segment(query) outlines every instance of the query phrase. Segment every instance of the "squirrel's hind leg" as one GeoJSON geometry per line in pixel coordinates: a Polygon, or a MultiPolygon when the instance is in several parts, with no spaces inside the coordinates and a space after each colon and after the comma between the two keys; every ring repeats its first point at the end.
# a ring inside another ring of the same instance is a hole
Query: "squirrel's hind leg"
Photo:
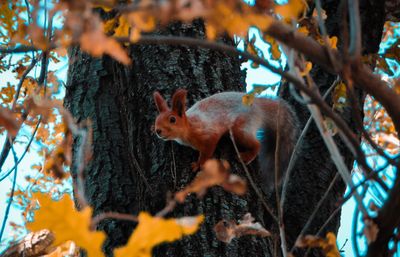
{"type": "Polygon", "coordinates": [[[237,126],[235,126],[232,130],[233,136],[237,145],[241,148],[239,153],[242,160],[247,164],[251,163],[257,156],[259,152],[261,147],[260,143],[254,135],[250,133],[243,130],[243,127],[237,126]]]}

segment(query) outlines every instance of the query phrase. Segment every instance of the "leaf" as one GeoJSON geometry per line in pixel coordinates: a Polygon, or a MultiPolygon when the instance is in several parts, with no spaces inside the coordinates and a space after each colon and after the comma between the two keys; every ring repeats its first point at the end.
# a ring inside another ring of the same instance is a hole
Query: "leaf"
{"type": "Polygon", "coordinates": [[[329,37],[328,40],[329,46],[334,49],[337,49],[337,45],[338,39],[336,36],[331,36],[333,37],[329,37]]]}
{"type": "Polygon", "coordinates": [[[217,31],[216,28],[212,25],[208,23],[206,23],[206,35],[208,40],[212,40],[216,39],[217,35],[217,31]]]}
{"type": "Polygon", "coordinates": [[[119,37],[127,37],[129,36],[129,32],[130,26],[126,17],[122,15],[122,16],[119,17],[118,22],[118,27],[115,29],[114,36],[119,37]]]}
{"type": "Polygon", "coordinates": [[[322,238],[310,235],[304,236],[303,236],[297,240],[295,246],[302,248],[306,247],[315,248],[317,247],[322,249],[325,253],[327,257],[340,257],[340,255],[336,242],[336,236],[332,232],[328,232],[330,233],[327,233],[326,238],[322,238]]]}
{"type": "Polygon", "coordinates": [[[238,176],[230,173],[229,172],[230,167],[227,161],[221,161],[214,159],[207,161],[204,165],[202,171],[198,172],[198,173],[193,182],[183,189],[175,194],[175,199],[179,202],[183,203],[186,197],[189,193],[196,193],[198,197],[202,197],[205,193],[208,188],[213,186],[218,185],[222,186],[225,190],[233,192],[240,195],[245,193],[247,189],[246,182],[238,176]]]}
{"type": "Polygon", "coordinates": [[[151,257],[152,248],[157,245],[164,242],[172,242],[181,238],[186,235],[194,234],[198,229],[200,224],[205,218],[201,215],[194,217],[186,217],[175,219],[165,219],[158,217],[153,217],[149,214],[145,212],[141,212],[138,217],[138,225],[129,239],[127,245],[114,250],[114,257],[151,257]]]}
{"type": "Polygon", "coordinates": [[[253,104],[255,98],[255,94],[251,92],[250,92],[246,94],[242,97],[242,101],[243,105],[250,106],[253,104]]]}
{"type": "Polygon", "coordinates": [[[139,31],[149,32],[155,29],[156,23],[155,17],[149,14],[149,12],[141,11],[135,11],[137,12],[133,12],[128,15],[128,19],[131,25],[137,29],[141,30],[139,31]]]}
{"type": "Polygon", "coordinates": [[[12,102],[15,94],[16,93],[15,89],[14,85],[13,87],[10,83],[7,83],[7,85],[1,88],[0,93],[0,99],[1,99],[3,104],[7,104],[12,102]]]}
{"type": "MultiPolygon", "coordinates": [[[[96,57],[100,57],[104,53],[108,54],[120,62],[126,65],[130,65],[131,61],[123,47],[114,39],[110,37],[108,37],[103,33],[103,29],[100,21],[98,17],[93,17],[94,28],[82,34],[79,41],[80,43],[81,49],[87,52],[96,57]]],[[[121,27],[121,31],[118,33],[125,33],[121,27]]]]}
{"type": "Polygon", "coordinates": [[[349,105],[348,104],[347,97],[348,99],[347,92],[347,88],[345,83],[343,82],[339,82],[335,87],[332,96],[333,105],[333,109],[339,111],[339,112],[343,112],[344,108],[349,105]]]}
{"type": "Polygon", "coordinates": [[[218,2],[206,16],[207,22],[215,28],[218,35],[226,31],[229,35],[234,36],[246,37],[248,33],[249,28],[253,26],[258,28],[260,31],[264,31],[269,27],[273,20],[273,18],[269,16],[256,13],[252,8],[245,4],[241,2],[240,8],[241,12],[237,12],[238,8],[222,2],[218,2]]]}
{"type": "Polygon", "coordinates": [[[55,238],[54,244],[58,245],[70,240],[75,242],[80,247],[86,250],[89,257],[98,257],[105,256],[101,249],[101,247],[106,237],[104,232],[98,231],[94,231],[90,229],[92,213],[92,209],[89,207],[85,207],[82,211],[78,211],[74,208],[74,204],[69,195],[65,195],[58,201],[53,201],[49,195],[39,193],[34,193],[31,199],[36,199],[40,205],[40,209],[34,211],[34,221],[27,223],[27,228],[32,231],[37,231],[43,229],[49,229],[54,234],[55,238]]]}
{"type": "Polygon", "coordinates": [[[270,52],[271,50],[271,55],[274,60],[276,60],[280,59],[281,55],[281,51],[280,51],[278,42],[273,37],[266,35],[265,35],[264,39],[271,47],[270,52]]]}
{"type": "Polygon", "coordinates": [[[306,26],[303,26],[299,27],[297,31],[307,36],[307,34],[308,36],[310,32],[309,31],[307,27],[306,26]]]}
{"type": "Polygon", "coordinates": [[[312,63],[310,62],[306,62],[305,65],[304,69],[300,72],[301,77],[302,76],[304,76],[308,75],[312,68],[312,63]]]}
{"type": "Polygon", "coordinates": [[[17,73],[17,79],[20,79],[23,74],[27,68],[27,67],[21,64],[20,64],[12,71],[17,73]]]}
{"type": "Polygon", "coordinates": [[[246,235],[255,235],[263,237],[271,236],[271,233],[263,227],[260,223],[256,222],[254,224],[254,219],[250,213],[244,215],[242,220],[239,220],[239,224],[231,220],[227,221],[228,220],[222,220],[217,223],[214,227],[214,231],[216,232],[217,239],[221,241],[227,243],[231,243],[232,239],[240,237],[246,235]]]}
{"type": "Polygon", "coordinates": [[[10,110],[1,106],[0,107],[0,127],[4,127],[12,136],[16,136],[17,133],[19,129],[20,125],[19,121],[17,120],[17,116],[10,110]]]}

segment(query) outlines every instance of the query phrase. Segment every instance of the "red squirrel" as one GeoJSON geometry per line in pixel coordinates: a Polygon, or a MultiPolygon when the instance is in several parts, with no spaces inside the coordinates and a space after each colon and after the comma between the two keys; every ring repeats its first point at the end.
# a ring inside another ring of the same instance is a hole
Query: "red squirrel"
{"type": "MultiPolygon", "coordinates": [[[[154,100],[159,113],[156,119],[154,129],[158,137],[164,140],[174,140],[180,144],[189,146],[199,151],[199,157],[197,163],[192,164],[193,171],[197,169],[212,157],[220,138],[231,130],[236,144],[241,149],[240,157],[247,165],[256,158],[262,148],[260,160],[263,182],[268,187],[274,186],[275,179],[275,150],[276,142],[279,141],[279,149],[278,154],[280,171],[286,171],[289,160],[297,138],[297,119],[291,107],[285,101],[266,98],[255,98],[253,103],[249,106],[242,104],[242,99],[245,93],[235,92],[228,92],[218,93],[197,102],[186,111],[186,99],[187,91],[179,88],[172,97],[172,104],[171,109],[158,91],[154,92],[154,100]],[[264,139],[262,144],[256,139],[256,134],[259,129],[264,129],[264,139]]],[[[282,172],[279,172],[278,182],[282,176],[282,172]]]]}

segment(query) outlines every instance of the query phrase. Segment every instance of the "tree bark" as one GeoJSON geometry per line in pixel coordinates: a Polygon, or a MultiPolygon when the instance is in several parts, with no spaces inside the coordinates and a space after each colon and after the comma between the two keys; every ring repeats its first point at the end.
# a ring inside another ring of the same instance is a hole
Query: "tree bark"
{"type": "MultiPolygon", "coordinates": [[[[93,124],[93,159],[85,170],[85,180],[86,196],[92,206],[95,214],[108,211],[136,214],[140,211],[148,211],[154,214],[165,206],[167,192],[176,192],[189,183],[196,174],[190,170],[190,163],[197,159],[196,151],[172,142],[163,142],[150,131],[157,114],[152,94],[156,90],[160,91],[168,100],[177,88],[188,88],[188,105],[214,93],[224,91],[244,91],[244,78],[238,58],[228,56],[223,53],[197,48],[150,45],[146,46],[133,46],[129,48],[133,63],[132,67],[124,67],[107,57],[99,59],[91,57],[75,48],[70,51],[70,62],[65,105],[78,120],[90,119],[93,124]]],[[[166,244],[156,248],[154,252],[154,256],[242,256],[246,255],[259,256],[269,256],[271,249],[266,240],[255,236],[242,238],[227,245],[217,240],[212,228],[221,219],[240,219],[246,212],[251,212],[258,221],[263,221],[264,211],[253,191],[244,197],[240,197],[216,187],[211,189],[201,201],[194,196],[188,197],[184,204],[177,206],[170,216],[177,217],[204,213],[206,218],[199,233],[172,244],[166,244]]],[[[105,245],[105,251],[109,256],[114,247],[124,244],[132,231],[134,224],[115,220],[106,220],[99,225],[99,229],[106,231],[109,237],[105,245]]],[[[198,21],[191,25],[175,24],[160,33],[204,38],[204,25],[198,21]]],[[[231,149],[217,151],[217,156],[235,160],[231,149]]],[[[235,173],[241,171],[236,163],[232,168],[235,173]]],[[[229,145],[229,139],[224,139],[222,145],[229,145]]]]}
{"type": "MultiPolygon", "coordinates": [[[[108,57],[94,58],[82,52],[76,47],[69,50],[70,63],[66,88],[65,105],[79,121],[90,119],[93,125],[93,158],[85,170],[85,196],[94,209],[94,215],[109,211],[133,214],[145,211],[155,214],[165,206],[167,192],[177,192],[190,182],[196,174],[190,170],[190,163],[197,159],[197,152],[172,142],[163,142],[152,133],[151,128],[157,115],[151,94],[157,90],[168,99],[177,88],[188,88],[188,105],[219,91],[244,91],[244,75],[240,68],[240,59],[210,50],[180,46],[143,45],[128,47],[134,63],[129,67],[125,67],[108,57]]],[[[277,228],[263,207],[260,200],[252,189],[242,198],[217,187],[213,187],[201,200],[191,195],[168,216],[175,217],[204,214],[206,218],[199,232],[174,243],[163,244],[153,250],[153,256],[276,256],[279,251],[279,234],[272,238],[262,238],[254,236],[245,236],[226,244],[218,241],[212,228],[220,219],[239,220],[248,211],[268,229],[276,232],[277,228]]],[[[334,166],[318,132],[313,124],[304,140],[290,181],[284,213],[285,232],[290,248],[336,173],[334,166]]],[[[111,257],[113,248],[125,244],[136,225],[127,221],[103,220],[97,228],[109,234],[103,250],[111,257]]],[[[335,208],[345,189],[344,184],[338,180],[306,233],[315,233],[335,208]]],[[[176,23],[156,33],[198,37],[204,38],[204,27],[202,22],[196,21],[190,25],[176,23]]],[[[230,160],[233,172],[245,177],[242,167],[236,162],[230,139],[221,140],[215,157],[230,160]]],[[[322,93],[329,87],[335,78],[316,66],[313,71],[313,76],[322,93]]],[[[331,21],[340,12],[334,5],[340,1],[324,1],[324,8],[328,13],[327,25],[330,32],[337,31],[340,23],[331,21]]],[[[309,115],[305,107],[295,102],[285,89],[281,95],[294,106],[303,127],[309,115]]],[[[353,159],[342,142],[337,140],[348,167],[352,167],[353,159]]],[[[337,232],[340,223],[338,214],[322,232],[332,231],[337,232]]],[[[260,183],[257,164],[249,167],[255,180],[260,183]]],[[[346,110],[344,116],[347,122],[354,127],[350,110],[346,110]]],[[[268,205],[275,207],[275,198],[270,195],[268,205]]],[[[308,256],[322,256],[318,250],[308,256]]],[[[76,180],[76,173],[73,169],[73,176],[76,180]]],[[[373,33],[369,29],[364,33],[373,33]]]]}

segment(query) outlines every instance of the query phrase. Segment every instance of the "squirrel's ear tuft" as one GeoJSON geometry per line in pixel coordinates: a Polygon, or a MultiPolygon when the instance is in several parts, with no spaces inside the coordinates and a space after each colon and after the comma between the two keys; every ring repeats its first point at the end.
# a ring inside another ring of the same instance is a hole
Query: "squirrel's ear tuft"
{"type": "Polygon", "coordinates": [[[183,89],[178,89],[174,94],[172,98],[172,110],[175,111],[181,118],[185,113],[186,109],[185,104],[186,106],[186,100],[187,90],[183,89]]]}
{"type": "Polygon", "coordinates": [[[160,113],[165,111],[169,110],[167,103],[165,100],[158,91],[155,91],[153,94],[154,99],[157,109],[160,113]]]}

